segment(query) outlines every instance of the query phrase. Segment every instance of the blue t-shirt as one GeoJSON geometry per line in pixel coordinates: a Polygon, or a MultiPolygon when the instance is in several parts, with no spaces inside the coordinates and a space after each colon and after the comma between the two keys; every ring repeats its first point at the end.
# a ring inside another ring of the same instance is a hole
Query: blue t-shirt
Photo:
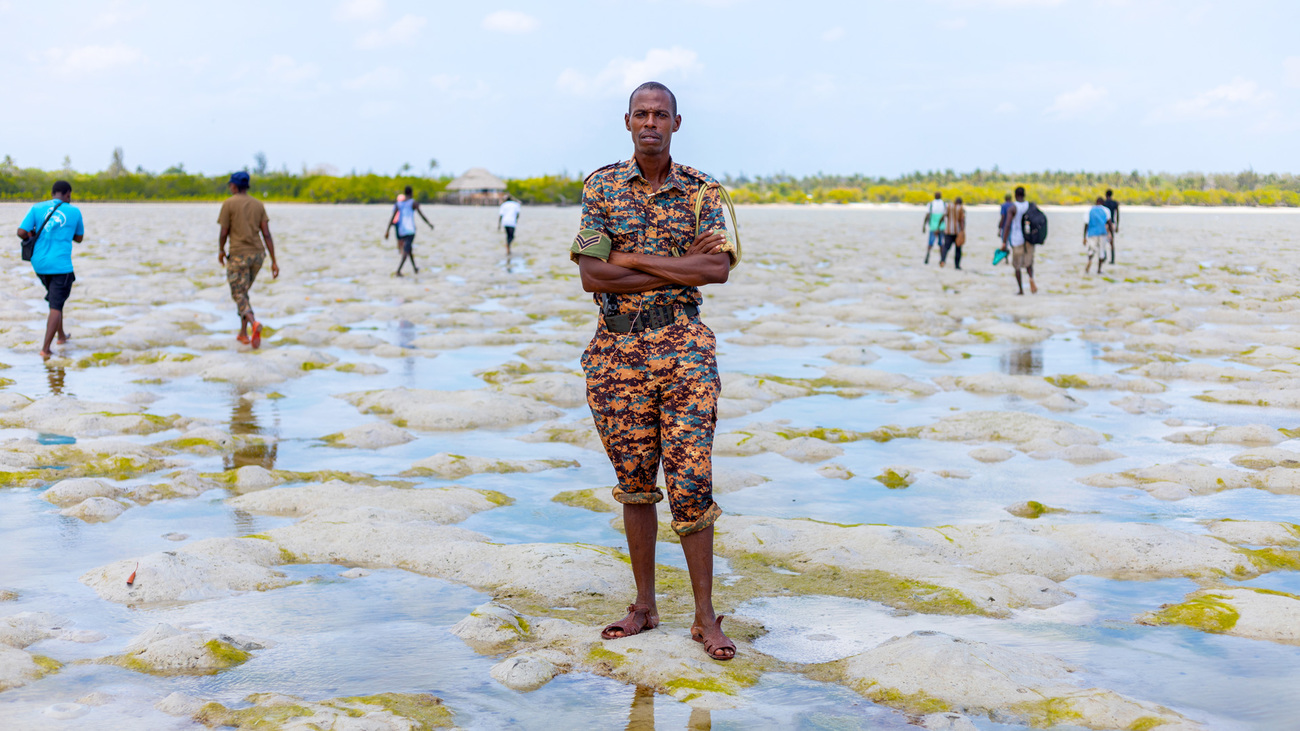
{"type": "Polygon", "coordinates": [[[1107,225],[1110,215],[1109,209],[1102,205],[1095,205],[1089,210],[1087,236],[1104,236],[1108,234],[1107,225]]]}
{"type": "MultiPolygon", "coordinates": [[[[84,227],[81,213],[74,205],[64,203],[50,216],[36,243],[31,262],[35,273],[49,275],[70,273],[74,271],[71,258],[73,237],[84,235],[84,227]]],[[[34,234],[41,226],[52,209],[60,202],[56,198],[35,205],[29,210],[20,227],[34,234]]]]}

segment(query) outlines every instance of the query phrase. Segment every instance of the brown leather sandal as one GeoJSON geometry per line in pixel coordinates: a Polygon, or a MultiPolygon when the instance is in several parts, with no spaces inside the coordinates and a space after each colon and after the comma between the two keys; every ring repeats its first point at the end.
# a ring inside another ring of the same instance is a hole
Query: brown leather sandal
{"type": "Polygon", "coordinates": [[[691,629],[692,639],[703,644],[704,648],[711,659],[722,661],[732,660],[736,654],[736,645],[722,632],[721,625],[724,615],[719,615],[711,632],[694,625],[691,629]]]}
{"type": "Polygon", "coordinates": [[[602,630],[601,637],[607,640],[628,637],[638,634],[646,630],[655,629],[659,624],[659,619],[654,609],[648,605],[641,605],[633,604],[628,607],[628,616],[617,622],[609,624],[602,630]],[[644,614],[646,619],[642,622],[637,622],[637,614],[644,614]],[[611,634],[616,631],[624,634],[611,634]]]}

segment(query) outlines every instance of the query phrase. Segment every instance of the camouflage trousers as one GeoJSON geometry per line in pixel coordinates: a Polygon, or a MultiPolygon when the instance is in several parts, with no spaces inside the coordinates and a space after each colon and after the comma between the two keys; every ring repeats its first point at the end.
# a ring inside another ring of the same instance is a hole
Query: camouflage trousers
{"type": "Polygon", "coordinates": [[[231,295],[236,305],[241,318],[247,316],[251,317],[252,311],[248,296],[249,291],[264,261],[264,252],[259,252],[255,254],[232,254],[227,257],[226,262],[227,279],[231,291],[231,295]]]}
{"type": "Polygon", "coordinates": [[[625,504],[654,504],[664,499],[656,479],[662,461],[674,532],[684,536],[711,527],[722,512],[713,500],[711,458],[720,382],[716,362],[714,334],[707,326],[679,311],[675,323],[659,329],[623,334],[609,332],[602,323],[581,359],[587,379],[587,394],[594,420],[619,481],[613,493],[616,500],[625,504]]]}

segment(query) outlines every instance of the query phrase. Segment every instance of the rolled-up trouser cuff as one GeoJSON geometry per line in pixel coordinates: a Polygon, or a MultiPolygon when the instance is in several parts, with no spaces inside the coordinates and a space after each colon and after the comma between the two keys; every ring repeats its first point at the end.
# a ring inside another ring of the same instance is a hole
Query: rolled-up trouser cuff
{"type": "Polygon", "coordinates": [[[722,514],[720,507],[715,503],[711,503],[699,518],[693,521],[678,521],[674,520],[671,524],[672,529],[680,536],[686,536],[708,528],[713,525],[722,514]]]}
{"type": "Polygon", "coordinates": [[[663,500],[664,496],[663,492],[657,488],[649,492],[630,492],[625,490],[620,486],[613,487],[613,496],[616,501],[623,504],[654,504],[663,500]]]}

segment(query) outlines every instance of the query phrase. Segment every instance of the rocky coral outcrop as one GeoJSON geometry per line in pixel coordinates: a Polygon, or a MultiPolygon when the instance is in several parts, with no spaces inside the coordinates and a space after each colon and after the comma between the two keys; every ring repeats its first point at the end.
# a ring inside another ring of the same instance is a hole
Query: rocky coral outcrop
{"type": "Polygon", "coordinates": [[[1186,731],[1202,727],[1168,708],[1128,698],[1112,690],[1085,687],[1076,674],[1077,668],[1057,658],[1023,652],[932,631],[919,631],[886,642],[870,650],[834,664],[828,675],[838,675],[844,683],[876,702],[918,715],[949,711],[990,718],[995,721],[1043,727],[1065,724],[1092,729],[1159,728],[1186,731]]]}
{"type": "Polygon", "coordinates": [[[118,665],[139,672],[155,675],[211,675],[237,666],[249,660],[253,651],[263,649],[267,645],[249,637],[226,635],[197,631],[185,631],[161,622],[140,635],[128,646],[123,654],[102,658],[100,662],[118,665]]]}

